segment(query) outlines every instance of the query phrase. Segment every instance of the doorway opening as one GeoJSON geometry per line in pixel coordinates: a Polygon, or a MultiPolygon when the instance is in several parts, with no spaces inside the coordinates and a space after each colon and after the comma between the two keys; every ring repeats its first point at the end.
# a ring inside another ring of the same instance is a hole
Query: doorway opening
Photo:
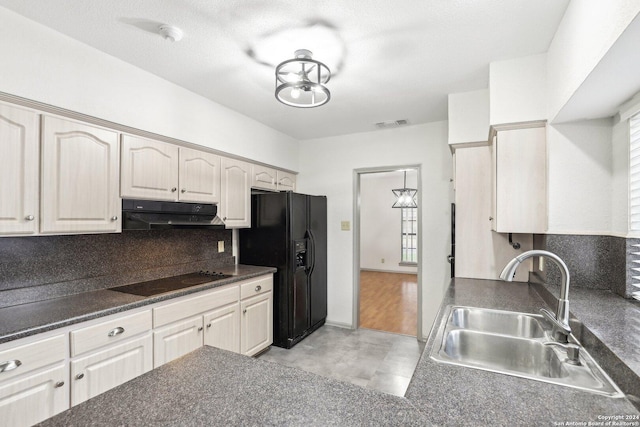
{"type": "Polygon", "coordinates": [[[420,258],[422,253],[420,234],[421,230],[420,199],[420,165],[359,169],[354,171],[354,316],[353,323],[355,328],[365,328],[422,338],[421,317],[421,275],[420,258]],[[397,199],[392,190],[405,187],[417,189],[419,193],[416,197],[417,207],[392,208],[397,199]],[[406,186],[404,178],[406,172],[406,186]]]}

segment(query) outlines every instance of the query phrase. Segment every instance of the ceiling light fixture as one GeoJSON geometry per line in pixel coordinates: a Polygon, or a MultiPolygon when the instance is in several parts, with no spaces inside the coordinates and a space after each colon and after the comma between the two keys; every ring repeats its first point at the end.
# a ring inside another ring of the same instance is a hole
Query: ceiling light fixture
{"type": "Polygon", "coordinates": [[[302,108],[310,108],[320,106],[328,102],[331,96],[330,92],[325,85],[331,77],[331,73],[328,67],[324,64],[316,60],[312,59],[312,52],[305,49],[296,50],[294,54],[295,58],[281,63],[275,68],[276,84],[275,95],[278,100],[283,103],[290,106],[302,108]]]}
{"type": "Polygon", "coordinates": [[[392,192],[397,198],[396,202],[392,206],[392,208],[417,208],[417,204],[415,198],[417,193],[417,189],[407,188],[406,181],[406,171],[404,171],[404,188],[398,189],[393,189],[392,192]]]}
{"type": "Polygon", "coordinates": [[[183,37],[183,33],[181,29],[177,27],[169,25],[160,25],[158,29],[161,36],[166,40],[173,42],[180,41],[183,37]]]}

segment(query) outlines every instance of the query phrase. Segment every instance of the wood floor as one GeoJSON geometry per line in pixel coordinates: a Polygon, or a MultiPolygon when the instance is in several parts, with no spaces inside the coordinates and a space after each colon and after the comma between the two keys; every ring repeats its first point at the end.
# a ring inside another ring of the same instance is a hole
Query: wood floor
{"type": "Polygon", "coordinates": [[[416,336],[417,332],[417,275],[413,274],[360,271],[360,327],[365,328],[402,334],[416,336]]]}

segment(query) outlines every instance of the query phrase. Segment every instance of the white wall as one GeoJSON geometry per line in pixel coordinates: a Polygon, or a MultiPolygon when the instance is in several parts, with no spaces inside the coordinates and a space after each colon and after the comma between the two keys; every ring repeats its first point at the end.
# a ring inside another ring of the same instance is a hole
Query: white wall
{"type": "Polygon", "coordinates": [[[548,208],[549,212],[548,233],[588,234],[610,234],[612,223],[612,209],[611,202],[613,173],[612,168],[612,119],[601,119],[548,126],[547,139],[548,161],[548,208]]]}
{"type": "Polygon", "coordinates": [[[448,139],[450,144],[481,142],[488,140],[489,130],[489,89],[482,89],[475,91],[451,94],[448,95],[448,116],[449,130],[448,139]]]}
{"type": "Polygon", "coordinates": [[[353,221],[353,178],[354,170],[358,168],[422,164],[422,223],[423,249],[421,257],[422,268],[423,312],[423,335],[427,336],[449,281],[449,264],[445,261],[450,248],[450,180],[452,176],[451,155],[447,141],[447,121],[320,139],[300,141],[300,169],[305,172],[299,176],[298,187],[299,191],[312,194],[326,194],[328,198],[328,314],[327,321],[337,324],[352,325],[353,293],[353,231],[341,231],[340,221],[353,221]]]}
{"type": "Polygon", "coordinates": [[[573,0],[569,4],[548,51],[547,56],[548,67],[547,72],[548,91],[549,95],[547,104],[548,118],[553,120],[567,102],[585,80],[618,38],[640,11],[640,3],[636,0],[573,0]]]}
{"type": "Polygon", "coordinates": [[[523,122],[537,120],[543,120],[547,118],[547,86],[546,77],[547,67],[546,54],[539,54],[515,59],[490,62],[490,125],[523,122]]]}
{"type": "Polygon", "coordinates": [[[0,51],[3,55],[0,70],[0,91],[90,115],[99,118],[242,156],[292,170],[298,170],[298,144],[296,140],[260,123],[149,73],[5,9],[0,6],[0,51]]]}
{"type": "MultiPolygon", "coordinates": [[[[366,269],[393,272],[416,273],[418,267],[400,266],[401,260],[401,209],[391,208],[397,199],[392,192],[392,189],[403,188],[404,182],[403,172],[397,171],[393,172],[380,172],[361,175],[360,198],[360,267],[366,269]]],[[[410,169],[407,173],[407,188],[417,188],[417,172],[410,169]]]]}

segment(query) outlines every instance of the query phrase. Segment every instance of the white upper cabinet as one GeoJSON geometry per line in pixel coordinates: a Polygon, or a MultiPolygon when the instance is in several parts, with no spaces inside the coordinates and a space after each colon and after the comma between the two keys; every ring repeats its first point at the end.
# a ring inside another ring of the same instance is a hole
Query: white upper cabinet
{"type": "Polygon", "coordinates": [[[220,157],[214,154],[139,137],[123,134],[122,145],[121,186],[121,197],[126,198],[135,198],[156,200],[179,201],[202,203],[218,203],[220,199],[220,157]]]}
{"type": "Polygon", "coordinates": [[[296,175],[294,174],[285,172],[278,170],[277,173],[277,191],[296,191],[296,175]]]}
{"type": "Polygon", "coordinates": [[[218,215],[222,218],[225,223],[227,228],[236,228],[251,227],[251,222],[250,210],[251,206],[250,175],[251,164],[245,162],[233,159],[222,157],[221,164],[221,198],[218,215]]]}
{"type": "Polygon", "coordinates": [[[36,233],[39,219],[38,205],[39,199],[38,183],[39,169],[39,122],[37,113],[8,105],[0,104],[0,145],[1,149],[0,162],[0,235],[27,235],[36,233]]]}
{"type": "Polygon", "coordinates": [[[498,130],[492,150],[493,162],[492,179],[493,183],[492,212],[492,229],[497,232],[516,233],[545,233],[547,229],[546,131],[545,127],[504,130],[498,130]]]}
{"type": "Polygon", "coordinates": [[[277,174],[276,169],[271,168],[259,165],[255,164],[251,165],[252,175],[252,180],[251,187],[253,188],[271,191],[276,191],[277,187],[277,174]]]}
{"type": "Polygon", "coordinates": [[[42,188],[40,232],[61,234],[69,233],[119,232],[121,228],[121,201],[119,197],[119,165],[118,132],[69,120],[44,115],[42,125],[42,188]]]}
{"type": "Polygon", "coordinates": [[[220,157],[214,154],[197,150],[181,147],[179,151],[179,188],[180,186],[179,200],[189,202],[219,203],[220,199],[220,157]]]}
{"type": "Polygon", "coordinates": [[[126,198],[133,198],[174,201],[178,201],[178,182],[179,148],[174,145],[130,135],[122,135],[121,187],[121,197],[126,198]]]}

